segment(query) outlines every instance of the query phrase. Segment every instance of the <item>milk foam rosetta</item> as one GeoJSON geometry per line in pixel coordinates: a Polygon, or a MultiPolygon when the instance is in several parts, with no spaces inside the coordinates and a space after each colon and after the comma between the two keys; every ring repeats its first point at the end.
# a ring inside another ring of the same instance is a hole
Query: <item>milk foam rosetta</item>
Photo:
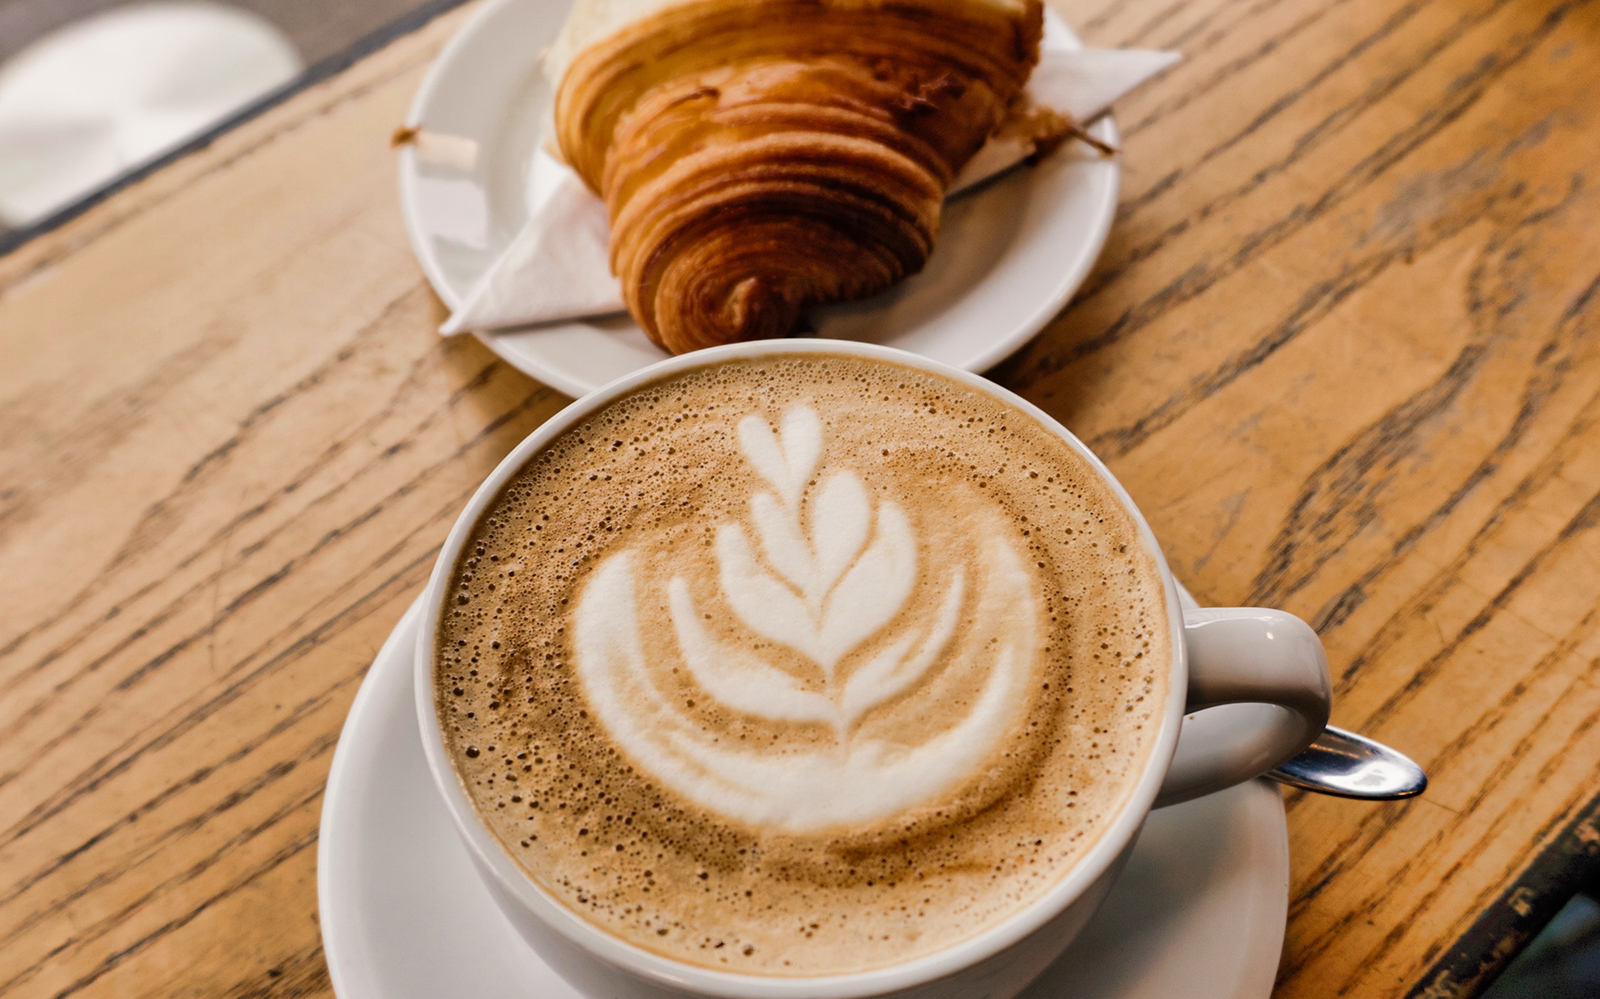
{"type": "Polygon", "coordinates": [[[696,964],[760,974],[815,975],[871,968],[940,949],[998,922],[1049,888],[1094,841],[1143,767],[1165,697],[1167,636],[1161,580],[1121,506],[1070,448],[1028,418],[955,382],[886,363],[822,354],[695,369],[637,391],[584,420],[534,457],[496,500],[465,549],[443,615],[434,676],[447,746],[477,810],[538,883],[590,921],[634,944],[696,964]]]}
{"type": "Polygon", "coordinates": [[[874,507],[859,477],[847,468],[824,473],[812,488],[822,451],[822,425],[814,410],[802,404],[785,413],[781,436],[755,415],[738,421],[738,439],[744,455],[772,491],[753,494],[748,518],[758,545],[737,520],[719,524],[715,535],[716,589],[699,603],[685,575],[673,575],[664,589],[677,648],[661,661],[684,666],[707,696],[726,709],[766,721],[818,726],[825,731],[812,745],[757,752],[722,744],[665,698],[648,662],[635,610],[639,597],[632,549],[606,557],[581,593],[575,615],[574,651],[578,673],[602,724],[638,764],[677,793],[722,816],[791,833],[810,833],[883,820],[971,778],[1013,724],[1035,678],[1036,588],[998,518],[986,524],[972,594],[968,598],[966,566],[954,565],[930,579],[935,609],[928,621],[899,622],[918,582],[918,542],[905,511],[891,498],[874,507]],[[899,698],[914,699],[950,646],[969,599],[991,640],[967,653],[981,685],[965,718],[910,747],[857,732],[863,717],[899,698]],[[725,643],[709,634],[698,607],[719,603],[746,631],[795,653],[786,671],[740,644],[725,643]],[[870,639],[887,631],[884,642],[847,672],[840,665],[870,639]],[[811,499],[809,524],[801,509],[811,499]]]}

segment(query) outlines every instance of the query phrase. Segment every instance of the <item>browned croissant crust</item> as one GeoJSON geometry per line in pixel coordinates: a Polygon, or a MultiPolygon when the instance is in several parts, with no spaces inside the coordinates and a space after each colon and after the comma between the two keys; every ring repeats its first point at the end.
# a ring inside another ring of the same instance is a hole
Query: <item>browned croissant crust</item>
{"type": "Polygon", "coordinates": [[[957,172],[1002,120],[1036,61],[1042,25],[1040,0],[921,0],[874,4],[784,0],[691,0],[647,15],[574,55],[557,89],[554,121],[562,155],[606,202],[612,226],[611,261],[629,309],[653,340],[675,354],[721,343],[794,334],[808,305],[867,297],[920,270],[934,244],[944,192],[957,172]]]}

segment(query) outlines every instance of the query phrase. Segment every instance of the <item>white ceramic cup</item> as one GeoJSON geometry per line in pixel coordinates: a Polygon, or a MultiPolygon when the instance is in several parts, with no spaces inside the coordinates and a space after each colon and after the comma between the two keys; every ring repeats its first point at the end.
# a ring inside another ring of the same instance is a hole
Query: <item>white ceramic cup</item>
{"type": "Polygon", "coordinates": [[[628,375],[571,404],[513,449],[473,495],[444,544],[430,581],[416,655],[415,685],[422,739],[433,777],[479,872],[506,916],[553,969],[594,999],[657,999],[686,996],[728,999],[859,999],[888,996],[928,999],[1011,999],[1064,950],[1108,892],[1150,808],[1207,794],[1260,775],[1298,754],[1322,731],[1328,717],[1331,693],[1324,652],[1312,628],[1290,613],[1262,608],[1181,609],[1177,585],[1146,522],[1115,478],[1085,446],[1050,416],[1018,396],[978,376],[906,352],[874,345],[832,340],[779,340],[738,344],[682,355],[628,375]],[[566,430],[612,401],[671,373],[733,360],[795,353],[844,355],[928,371],[986,393],[1053,430],[1095,469],[1129,513],[1164,582],[1172,643],[1168,696],[1153,749],[1126,802],[1082,859],[1042,896],[1000,923],[931,955],[858,973],[784,978],[717,971],[663,957],[631,945],[588,922],[536,885],[479,818],[448,757],[436,712],[432,661],[438,624],[457,557],[486,508],[529,459],[566,430]],[[1190,719],[1191,735],[1178,744],[1186,713],[1243,703],[1267,710],[1205,713],[1190,719]]]}

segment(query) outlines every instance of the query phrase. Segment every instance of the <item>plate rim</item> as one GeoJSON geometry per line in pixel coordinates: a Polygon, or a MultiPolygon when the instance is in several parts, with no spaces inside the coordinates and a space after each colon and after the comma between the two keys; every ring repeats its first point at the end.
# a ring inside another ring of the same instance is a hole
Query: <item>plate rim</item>
{"type": "MultiPolygon", "coordinates": [[[[409,143],[401,146],[397,163],[401,214],[411,249],[435,293],[453,313],[460,307],[460,297],[445,276],[441,264],[428,248],[427,233],[422,228],[421,217],[415,208],[418,197],[416,183],[421,178],[417,170],[415,145],[409,143]]],[[[470,16],[445,43],[434,57],[406,112],[404,123],[405,129],[420,129],[425,111],[435,98],[435,93],[466,47],[472,43],[478,31],[504,8],[529,0],[490,0],[470,16]]]]}
{"type": "MultiPolygon", "coordinates": [[[[1120,134],[1112,113],[1108,112],[1086,129],[1089,134],[1119,150],[1113,157],[1106,157],[1114,167],[1109,176],[1109,190],[1096,208],[1088,240],[1082,244],[1083,251],[1073,266],[1065,270],[1055,290],[1028,319],[1018,324],[1016,334],[1000,340],[963,367],[974,373],[985,372],[1020,350],[1029,343],[1063,310],[1080,288],[1101,256],[1113,225],[1119,203],[1122,175],[1120,153],[1120,134]]],[[[1024,168],[1024,163],[1004,172],[1024,168]]]]}

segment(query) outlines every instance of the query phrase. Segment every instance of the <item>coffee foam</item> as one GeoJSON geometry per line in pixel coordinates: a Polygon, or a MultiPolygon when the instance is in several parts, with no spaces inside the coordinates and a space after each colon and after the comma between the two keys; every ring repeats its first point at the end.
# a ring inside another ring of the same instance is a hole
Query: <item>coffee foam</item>
{"type": "Polygon", "coordinates": [[[1046,429],[980,393],[924,372],[846,357],[812,355],[693,371],[643,389],[593,415],[537,455],[497,498],[463,552],[443,615],[435,670],[439,711],[456,769],[481,815],[539,884],[592,922],[645,949],[712,968],[781,975],[831,974],[891,964],[943,948],[1003,919],[1053,885],[1098,837],[1141,771],[1165,704],[1168,637],[1160,578],[1122,507],[1080,458],[1046,429]]]}

